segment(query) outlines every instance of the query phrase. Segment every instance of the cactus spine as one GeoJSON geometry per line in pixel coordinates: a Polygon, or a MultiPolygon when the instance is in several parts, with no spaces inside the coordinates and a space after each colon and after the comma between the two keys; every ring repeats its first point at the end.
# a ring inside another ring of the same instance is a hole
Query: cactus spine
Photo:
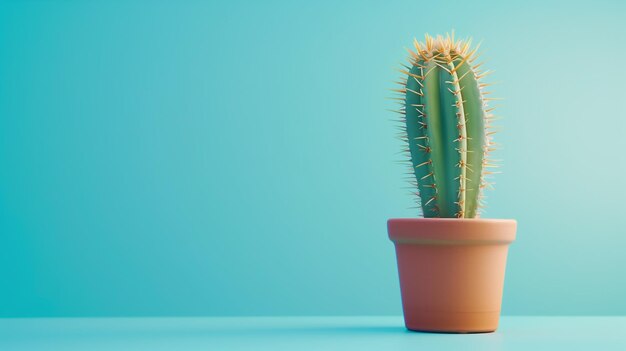
{"type": "Polygon", "coordinates": [[[480,82],[481,77],[487,74],[478,72],[479,64],[475,64],[478,47],[471,49],[471,40],[455,40],[453,35],[432,37],[426,34],[425,43],[414,41],[415,51],[409,50],[409,66],[400,71],[407,77],[399,82],[403,87],[399,90],[403,128],[401,137],[408,145],[407,152],[418,190],[419,201],[424,217],[446,217],[473,218],[478,216],[482,189],[488,185],[484,179],[491,164],[487,159],[487,154],[492,148],[489,129],[489,122],[492,116],[487,105],[489,99],[483,89],[487,85],[480,82]]]}

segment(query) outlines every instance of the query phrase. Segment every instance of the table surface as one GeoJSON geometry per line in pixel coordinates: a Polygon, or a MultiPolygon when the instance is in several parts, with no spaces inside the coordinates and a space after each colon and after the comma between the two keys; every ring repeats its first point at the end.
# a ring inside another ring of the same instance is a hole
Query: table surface
{"type": "Polygon", "coordinates": [[[626,350],[626,317],[535,317],[503,316],[499,328],[495,333],[481,334],[441,334],[410,332],[405,329],[401,317],[259,317],[137,318],[60,318],[0,319],[0,350],[12,351],[33,350],[120,350],[229,350],[357,350],[361,351],[374,350],[509,350],[539,351],[544,350],[626,350]]]}

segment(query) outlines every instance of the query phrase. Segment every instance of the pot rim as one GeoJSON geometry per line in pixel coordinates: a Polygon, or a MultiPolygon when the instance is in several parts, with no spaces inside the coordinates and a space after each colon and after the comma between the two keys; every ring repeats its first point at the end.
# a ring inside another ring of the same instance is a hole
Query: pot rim
{"type": "Polygon", "coordinates": [[[447,245],[473,245],[496,244],[507,245],[515,240],[517,224],[516,220],[510,219],[456,218],[392,218],[387,221],[388,232],[390,240],[397,244],[447,245]]]}

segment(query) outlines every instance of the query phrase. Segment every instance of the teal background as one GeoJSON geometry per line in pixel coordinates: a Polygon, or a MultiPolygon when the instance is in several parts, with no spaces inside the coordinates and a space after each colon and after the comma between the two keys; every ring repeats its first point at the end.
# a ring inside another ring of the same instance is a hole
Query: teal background
{"type": "Polygon", "coordinates": [[[518,219],[518,239],[510,249],[503,309],[505,314],[626,314],[626,238],[623,227],[626,117],[624,110],[626,3],[618,1],[471,1],[320,1],[183,1],[1,1],[0,6],[0,316],[312,315],[401,314],[394,250],[386,235],[386,219],[416,215],[397,162],[400,143],[394,137],[389,90],[413,37],[450,31],[482,39],[488,67],[494,70],[495,94],[505,99],[500,109],[502,133],[496,139],[504,146],[495,157],[504,159],[503,173],[496,178],[497,189],[489,193],[486,217],[518,219]]]}

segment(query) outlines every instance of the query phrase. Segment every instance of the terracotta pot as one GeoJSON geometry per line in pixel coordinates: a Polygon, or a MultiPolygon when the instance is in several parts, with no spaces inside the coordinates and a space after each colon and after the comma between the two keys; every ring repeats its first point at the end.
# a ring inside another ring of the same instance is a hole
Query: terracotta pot
{"type": "Polygon", "coordinates": [[[405,323],[408,330],[457,333],[478,332],[491,332],[496,330],[499,320],[508,246],[515,239],[516,220],[434,218],[422,218],[418,219],[389,219],[388,224],[389,238],[394,242],[396,250],[405,323]]]}

